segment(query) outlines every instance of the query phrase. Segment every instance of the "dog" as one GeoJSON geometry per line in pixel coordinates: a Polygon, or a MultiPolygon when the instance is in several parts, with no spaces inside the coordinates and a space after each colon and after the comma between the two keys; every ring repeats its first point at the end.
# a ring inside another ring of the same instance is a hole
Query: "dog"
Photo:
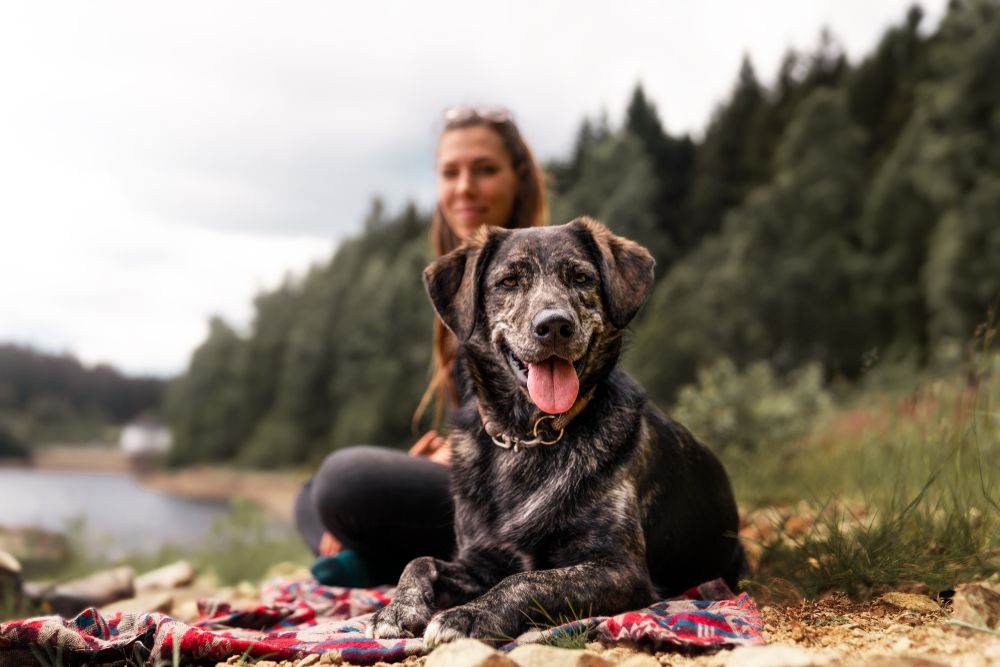
{"type": "Polygon", "coordinates": [[[744,564],[737,535],[738,517],[730,482],[719,460],[687,431],[650,405],[641,387],[617,366],[625,329],[652,290],[654,261],[648,251],[587,217],[560,226],[512,230],[485,226],[460,248],[438,259],[424,271],[424,284],[438,314],[459,341],[459,360],[475,392],[455,414],[450,439],[453,450],[452,473],[457,549],[452,562],[423,556],[407,564],[393,600],[372,616],[366,632],[373,638],[420,636],[429,647],[464,636],[500,642],[544,621],[578,615],[609,615],[641,607],[711,579],[724,577],[733,588],[744,564]]]}

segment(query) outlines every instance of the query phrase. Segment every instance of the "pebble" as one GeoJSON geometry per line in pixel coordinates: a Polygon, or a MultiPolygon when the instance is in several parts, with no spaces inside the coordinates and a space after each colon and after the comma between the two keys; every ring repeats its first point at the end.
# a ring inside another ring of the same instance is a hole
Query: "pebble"
{"type": "Polygon", "coordinates": [[[974,625],[995,630],[1000,629],[1000,591],[995,590],[985,582],[980,582],[960,585],[956,590],[953,600],[953,618],[974,625]]]}
{"type": "Polygon", "coordinates": [[[886,605],[907,611],[910,611],[923,614],[930,613],[935,613],[940,611],[940,606],[932,599],[924,595],[910,593],[896,592],[891,592],[881,595],[877,601],[886,605]]]}
{"type": "Polygon", "coordinates": [[[831,662],[831,656],[793,646],[781,645],[767,645],[765,646],[752,646],[740,647],[732,651],[725,660],[724,667],[821,667],[831,662]]]}
{"type": "Polygon", "coordinates": [[[100,608],[101,613],[107,615],[117,612],[140,614],[152,613],[156,612],[168,614],[172,611],[174,599],[170,593],[162,592],[152,592],[112,602],[100,608]]]}
{"type": "Polygon", "coordinates": [[[642,653],[638,653],[618,663],[616,667],[660,667],[660,663],[657,659],[650,655],[642,653]]]}
{"type": "Polygon", "coordinates": [[[427,658],[425,667],[517,667],[512,659],[477,640],[464,638],[448,643],[433,651],[427,658]]]}
{"type": "Polygon", "coordinates": [[[507,655],[520,667],[611,667],[614,663],[590,651],[565,649],[537,644],[520,645],[507,655]]]}
{"type": "Polygon", "coordinates": [[[145,573],[135,578],[134,586],[137,593],[142,593],[179,588],[191,584],[195,578],[196,572],[194,566],[186,560],[181,560],[145,573]]]}

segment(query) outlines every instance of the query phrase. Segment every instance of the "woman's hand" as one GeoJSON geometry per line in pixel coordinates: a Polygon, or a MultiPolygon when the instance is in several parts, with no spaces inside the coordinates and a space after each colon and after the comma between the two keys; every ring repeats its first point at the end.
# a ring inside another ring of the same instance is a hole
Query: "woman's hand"
{"type": "Polygon", "coordinates": [[[451,461],[451,449],[447,439],[440,436],[437,431],[431,430],[424,434],[409,450],[409,455],[427,458],[432,461],[446,465],[449,465],[451,461]]]}
{"type": "Polygon", "coordinates": [[[327,531],[322,534],[319,546],[319,556],[332,556],[337,554],[342,550],[343,546],[331,533],[327,531]]]}

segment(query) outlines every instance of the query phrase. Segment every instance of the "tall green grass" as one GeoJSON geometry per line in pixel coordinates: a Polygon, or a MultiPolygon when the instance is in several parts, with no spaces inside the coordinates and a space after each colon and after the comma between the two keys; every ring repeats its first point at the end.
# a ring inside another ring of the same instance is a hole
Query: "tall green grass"
{"type": "Polygon", "coordinates": [[[740,456],[729,464],[741,503],[748,508],[777,504],[786,508],[787,515],[805,515],[805,531],[801,519],[795,532],[779,517],[769,539],[751,549],[759,552],[759,565],[754,580],[758,587],[780,579],[810,596],[837,589],[860,595],[915,582],[926,585],[932,591],[945,591],[961,581],[984,577],[1000,570],[1000,354],[980,355],[973,367],[917,386],[904,396],[871,392],[854,401],[854,409],[833,412],[820,419],[809,438],[740,456]]]}

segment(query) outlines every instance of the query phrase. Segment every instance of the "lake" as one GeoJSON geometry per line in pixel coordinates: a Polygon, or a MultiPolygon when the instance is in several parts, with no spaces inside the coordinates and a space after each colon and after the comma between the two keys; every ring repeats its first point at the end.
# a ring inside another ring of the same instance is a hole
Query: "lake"
{"type": "Polygon", "coordinates": [[[184,546],[195,544],[204,537],[215,521],[229,514],[228,506],[221,503],[188,499],[169,495],[142,486],[128,473],[87,471],[80,472],[15,468],[0,468],[0,526],[35,526],[63,532],[74,519],[84,519],[87,538],[110,554],[135,551],[153,551],[168,543],[184,546]]]}

